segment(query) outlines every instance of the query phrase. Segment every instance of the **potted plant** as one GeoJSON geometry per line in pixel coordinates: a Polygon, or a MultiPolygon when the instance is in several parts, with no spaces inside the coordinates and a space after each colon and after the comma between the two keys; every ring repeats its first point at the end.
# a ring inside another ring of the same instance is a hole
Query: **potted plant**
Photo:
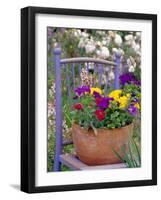
{"type": "Polygon", "coordinates": [[[97,88],[86,86],[79,87],[75,90],[76,94],[76,101],[74,105],[73,104],[72,117],[73,121],[72,128],[73,144],[74,142],[75,150],[77,155],[81,161],[88,165],[96,165],[107,164],[120,163],[121,159],[117,156],[115,152],[119,152],[119,155],[123,157],[128,150],[128,144],[129,140],[132,135],[133,131],[133,122],[135,118],[140,112],[140,82],[128,82],[127,76],[125,82],[125,77],[120,78],[120,82],[122,80],[123,88],[119,90],[114,90],[107,95],[103,94],[103,91],[99,88],[97,88]],[[124,151],[120,150],[124,147],[124,151]]]}

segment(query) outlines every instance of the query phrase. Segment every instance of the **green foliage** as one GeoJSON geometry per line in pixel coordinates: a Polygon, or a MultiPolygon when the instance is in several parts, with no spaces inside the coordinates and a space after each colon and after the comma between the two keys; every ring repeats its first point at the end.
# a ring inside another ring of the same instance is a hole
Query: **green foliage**
{"type": "Polygon", "coordinates": [[[102,121],[98,120],[95,113],[98,108],[96,105],[94,97],[86,94],[86,95],[80,98],[79,101],[83,106],[83,110],[76,110],[76,109],[71,112],[71,117],[73,118],[74,122],[85,128],[90,129],[88,128],[93,128],[95,132],[95,128],[107,128],[109,129],[120,128],[124,126],[128,125],[133,122],[134,118],[133,116],[129,114],[126,109],[120,109],[117,102],[110,102],[110,105],[105,111],[106,116],[105,117],[102,121]]]}
{"type": "Polygon", "coordinates": [[[137,79],[137,80],[141,80],[141,68],[137,66],[136,67],[134,73],[134,74],[137,79]]]}
{"type": "MultiPolygon", "coordinates": [[[[50,132],[50,137],[48,139],[48,164],[47,166],[48,172],[51,172],[53,168],[54,162],[55,150],[54,152],[56,139],[55,137],[55,133],[50,129],[48,129],[48,135],[50,132]]],[[[63,146],[63,153],[72,153],[74,148],[72,144],[70,145],[63,146]]],[[[64,166],[62,166],[62,170],[65,171],[69,171],[69,168],[68,168],[64,166]]]]}
{"type": "Polygon", "coordinates": [[[134,138],[131,138],[128,144],[128,150],[129,151],[125,152],[125,146],[122,146],[121,151],[122,152],[118,152],[113,149],[114,152],[117,156],[119,158],[124,162],[126,163],[129,168],[132,168],[141,167],[141,154],[140,149],[136,142],[134,138]],[[121,154],[124,154],[124,156],[121,156],[121,154]]]}
{"type": "Polygon", "coordinates": [[[127,125],[132,123],[133,122],[133,118],[127,111],[119,109],[114,111],[110,109],[107,109],[106,122],[106,124],[104,124],[106,128],[107,127],[109,129],[120,128],[127,125]]]}
{"type": "Polygon", "coordinates": [[[129,93],[132,94],[133,97],[136,97],[140,99],[141,97],[141,87],[137,85],[133,84],[126,84],[123,88],[123,93],[125,94],[129,93]]]}
{"type": "Polygon", "coordinates": [[[72,116],[72,117],[76,123],[83,127],[88,129],[89,128],[90,128],[95,124],[96,120],[95,116],[94,118],[95,108],[94,108],[95,106],[94,97],[93,97],[89,95],[85,95],[84,97],[79,99],[80,100],[79,102],[83,105],[84,109],[82,110],[74,110],[71,112],[72,116]]]}

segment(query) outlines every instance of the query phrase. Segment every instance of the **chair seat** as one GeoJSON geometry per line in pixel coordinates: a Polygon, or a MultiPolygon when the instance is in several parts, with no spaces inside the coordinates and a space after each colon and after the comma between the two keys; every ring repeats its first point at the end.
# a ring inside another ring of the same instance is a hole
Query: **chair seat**
{"type": "Polygon", "coordinates": [[[127,168],[127,165],[124,163],[113,164],[101,165],[93,166],[89,166],[80,161],[76,155],[67,153],[65,154],[60,155],[60,162],[65,165],[69,167],[70,169],[75,170],[89,170],[110,169],[127,168]]]}

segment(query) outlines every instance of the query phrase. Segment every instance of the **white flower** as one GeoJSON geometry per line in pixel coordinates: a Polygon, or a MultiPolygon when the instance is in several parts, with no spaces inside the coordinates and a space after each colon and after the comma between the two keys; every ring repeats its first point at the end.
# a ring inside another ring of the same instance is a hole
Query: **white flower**
{"type": "Polygon", "coordinates": [[[94,63],[89,63],[88,68],[92,70],[94,69],[94,63]]]}
{"type": "MultiPolygon", "coordinates": [[[[141,51],[139,50],[135,52],[137,53],[136,54],[141,57],[141,51]]],[[[139,58],[140,59],[138,56],[137,59],[139,58]]]]}
{"type": "Polygon", "coordinates": [[[112,48],[112,52],[115,53],[119,52],[118,51],[118,49],[116,48],[112,48]]]}
{"type": "Polygon", "coordinates": [[[110,37],[114,37],[115,33],[112,31],[108,31],[108,33],[110,37]]]}
{"type": "Polygon", "coordinates": [[[136,38],[139,42],[141,39],[141,32],[136,32],[136,38]]]}
{"type": "Polygon", "coordinates": [[[89,67],[87,68],[93,70],[94,68],[94,63],[85,63],[85,68],[89,67]]]}
{"type": "Polygon", "coordinates": [[[104,70],[106,71],[104,72],[109,72],[110,68],[109,70],[109,66],[105,66],[104,70]]]}
{"type": "Polygon", "coordinates": [[[86,53],[89,54],[94,52],[96,48],[94,44],[90,43],[88,43],[85,47],[86,53]]]}
{"type": "Polygon", "coordinates": [[[119,49],[119,53],[120,55],[124,55],[124,50],[120,48],[119,49]]]}
{"type": "Polygon", "coordinates": [[[114,78],[114,72],[111,70],[108,75],[109,79],[109,80],[113,80],[114,78]]]}
{"type": "Polygon", "coordinates": [[[97,46],[101,46],[101,42],[99,41],[97,41],[96,44],[97,46]]]}
{"type": "Polygon", "coordinates": [[[107,79],[105,74],[102,74],[101,84],[103,85],[106,84],[106,79],[107,79]]]}
{"type": "Polygon", "coordinates": [[[107,45],[107,41],[105,40],[103,40],[102,43],[103,46],[107,45]]]}
{"type": "Polygon", "coordinates": [[[108,58],[110,54],[108,48],[103,46],[100,50],[100,56],[99,54],[100,58],[104,59],[108,58]]]}
{"type": "Polygon", "coordinates": [[[83,38],[81,38],[78,44],[78,48],[84,48],[86,44],[86,40],[83,38]]]}
{"type": "Polygon", "coordinates": [[[141,32],[136,32],[136,36],[141,36],[141,32]]]}
{"type": "Polygon", "coordinates": [[[127,65],[130,66],[131,65],[131,61],[128,57],[127,61],[127,65]]]}
{"type": "Polygon", "coordinates": [[[112,52],[115,54],[119,54],[120,56],[124,55],[124,53],[123,49],[119,48],[118,49],[116,48],[112,48],[112,52]]]}
{"type": "Polygon", "coordinates": [[[130,55],[130,60],[133,66],[135,66],[135,59],[131,56],[130,55]]]}
{"type": "Polygon", "coordinates": [[[139,49],[140,51],[140,46],[137,42],[137,45],[136,42],[134,46],[133,44],[133,49],[137,52],[139,49]]]}
{"type": "Polygon", "coordinates": [[[98,31],[100,30],[96,31],[97,34],[101,36],[105,34],[105,31],[98,31]]]}
{"type": "Polygon", "coordinates": [[[100,50],[96,50],[96,54],[99,58],[100,57],[101,51],[100,50]]]}
{"type": "Polygon", "coordinates": [[[126,41],[133,40],[133,35],[131,34],[127,35],[126,34],[125,39],[126,41]]]}
{"type": "Polygon", "coordinates": [[[132,64],[129,68],[129,72],[134,72],[135,70],[134,66],[132,64]]]}
{"type": "Polygon", "coordinates": [[[57,42],[54,43],[54,48],[57,48],[59,45],[59,43],[57,42]]]}
{"type": "Polygon", "coordinates": [[[75,37],[79,37],[81,34],[81,30],[77,29],[74,30],[74,35],[75,37]]]}
{"type": "Polygon", "coordinates": [[[81,35],[83,38],[88,38],[89,34],[85,32],[82,32],[81,35]]]}
{"type": "Polygon", "coordinates": [[[111,40],[111,39],[108,35],[106,38],[106,45],[108,46],[110,44],[111,40]]]}
{"type": "Polygon", "coordinates": [[[114,41],[116,45],[121,46],[122,42],[122,39],[120,35],[119,34],[115,34],[115,37],[114,41]]]}

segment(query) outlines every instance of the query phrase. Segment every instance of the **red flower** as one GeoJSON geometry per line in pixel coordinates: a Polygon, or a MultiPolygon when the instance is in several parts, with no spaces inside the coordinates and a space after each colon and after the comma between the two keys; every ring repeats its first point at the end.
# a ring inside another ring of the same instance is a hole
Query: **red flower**
{"type": "Polygon", "coordinates": [[[97,117],[99,121],[101,121],[105,118],[106,114],[103,110],[99,109],[100,110],[96,110],[95,114],[97,117]]]}
{"type": "Polygon", "coordinates": [[[83,105],[81,103],[77,103],[74,105],[74,109],[79,110],[83,110],[83,105]]]}
{"type": "Polygon", "coordinates": [[[101,104],[102,99],[97,97],[95,100],[97,106],[99,106],[100,102],[101,104]]]}

